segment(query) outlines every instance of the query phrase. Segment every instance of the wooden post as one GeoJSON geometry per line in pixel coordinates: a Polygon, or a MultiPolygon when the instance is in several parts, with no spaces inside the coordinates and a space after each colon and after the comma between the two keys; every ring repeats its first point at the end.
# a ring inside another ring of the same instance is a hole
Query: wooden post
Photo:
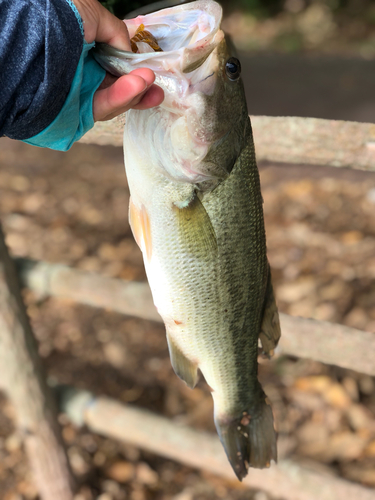
{"type": "Polygon", "coordinates": [[[0,224],[0,387],[5,390],[15,407],[19,431],[22,433],[25,447],[40,495],[41,500],[73,500],[74,482],[63,443],[57,418],[57,408],[52,392],[47,386],[36,344],[21,295],[14,263],[10,257],[4,240],[4,236],[0,224]]]}

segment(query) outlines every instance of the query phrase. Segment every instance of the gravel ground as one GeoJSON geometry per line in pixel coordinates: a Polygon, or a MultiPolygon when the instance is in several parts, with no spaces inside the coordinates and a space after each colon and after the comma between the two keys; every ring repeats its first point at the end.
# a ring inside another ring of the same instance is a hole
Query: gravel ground
{"type": "MultiPolygon", "coordinates": [[[[280,310],[287,313],[341,323],[375,333],[375,175],[317,167],[262,165],[261,171],[269,255],[280,310]]],[[[77,145],[67,154],[37,149],[8,140],[0,139],[0,212],[9,247],[14,255],[61,263],[115,277],[145,281],[141,255],[132,238],[127,219],[128,192],[121,151],[115,148],[77,145]]],[[[41,300],[26,290],[25,295],[28,310],[48,373],[64,383],[69,383],[143,407],[198,428],[214,431],[211,396],[202,380],[192,392],[173,374],[169,360],[163,326],[53,298],[41,300]]],[[[273,406],[278,431],[287,455],[329,472],[375,488],[375,380],[371,377],[308,360],[280,357],[272,361],[260,361],[260,378],[273,406]]],[[[74,427],[61,416],[64,437],[73,469],[81,485],[76,500],[147,500],[151,499],[206,500],[217,498],[267,500],[265,493],[245,490],[236,480],[226,481],[74,427]]],[[[9,401],[0,397],[0,471],[1,497],[5,500],[37,499],[19,437],[14,428],[14,414],[9,401]]]]}

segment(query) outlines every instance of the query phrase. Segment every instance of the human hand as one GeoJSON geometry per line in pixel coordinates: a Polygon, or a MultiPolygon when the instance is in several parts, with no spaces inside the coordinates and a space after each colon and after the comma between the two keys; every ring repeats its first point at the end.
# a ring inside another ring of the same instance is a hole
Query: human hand
{"type": "MultiPolygon", "coordinates": [[[[160,104],[163,100],[164,94],[161,88],[153,84],[156,75],[148,68],[141,68],[119,78],[108,74],[94,95],[93,104],[93,114],[95,122],[108,120],[130,109],[147,109],[160,104]]],[[[94,41],[106,43],[122,50],[131,51],[129,36],[125,23],[113,15],[96,0],[73,0],[83,21],[84,34],[86,42],[90,43],[94,41]]]]}

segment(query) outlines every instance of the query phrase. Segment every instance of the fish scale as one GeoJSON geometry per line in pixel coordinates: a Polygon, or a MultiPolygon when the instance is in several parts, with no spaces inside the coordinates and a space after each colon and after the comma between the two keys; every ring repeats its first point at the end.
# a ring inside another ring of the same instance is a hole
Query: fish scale
{"type": "Polygon", "coordinates": [[[258,338],[266,354],[272,354],[280,336],[280,328],[267,257],[261,192],[251,128],[240,73],[240,63],[230,52],[220,26],[222,8],[213,0],[201,0],[127,21],[130,34],[135,33],[141,23],[157,40],[157,32],[162,33],[162,53],[133,54],[106,47],[97,47],[97,60],[117,75],[145,65],[155,72],[157,82],[165,91],[165,101],[155,109],[127,112],[124,135],[124,158],[131,198],[129,214],[133,234],[142,251],[147,275],[155,304],[165,324],[172,365],[178,376],[193,389],[201,372],[212,391],[216,428],[234,472],[241,481],[249,467],[267,468],[277,456],[272,412],[257,377],[258,338]]]}

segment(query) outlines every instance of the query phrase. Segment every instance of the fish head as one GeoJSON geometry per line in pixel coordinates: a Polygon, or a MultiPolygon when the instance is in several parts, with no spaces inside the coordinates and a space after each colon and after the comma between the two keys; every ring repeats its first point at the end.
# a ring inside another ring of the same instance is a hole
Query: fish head
{"type": "MultiPolygon", "coordinates": [[[[134,37],[140,24],[153,35],[163,52],[156,52],[145,42],[137,42],[138,53],[125,52],[99,43],[93,55],[103,67],[117,76],[129,73],[136,68],[148,67],[155,72],[155,83],[164,90],[164,102],[148,112],[131,110],[127,114],[128,128],[132,127],[135,141],[140,141],[140,137],[144,135],[148,145],[143,153],[155,159],[161,171],[174,180],[194,184],[203,191],[214,187],[229,174],[245,142],[245,133],[248,116],[243,87],[240,75],[241,68],[238,60],[232,56],[230,47],[220,26],[222,15],[222,7],[213,0],[200,0],[126,21],[130,37],[134,37]]],[[[127,140],[132,142],[131,131],[127,140]]]]}

